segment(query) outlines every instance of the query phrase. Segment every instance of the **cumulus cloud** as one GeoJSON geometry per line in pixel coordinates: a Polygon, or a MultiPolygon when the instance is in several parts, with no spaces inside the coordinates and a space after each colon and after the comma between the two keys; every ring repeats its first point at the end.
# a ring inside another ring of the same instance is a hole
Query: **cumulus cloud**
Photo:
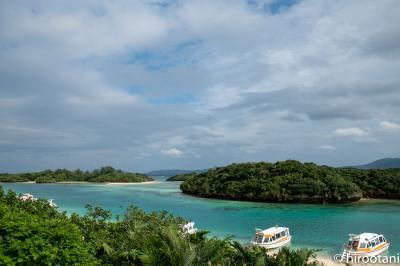
{"type": "Polygon", "coordinates": [[[167,155],[169,156],[176,157],[180,157],[184,155],[184,152],[176,148],[171,148],[169,149],[161,151],[164,152],[162,153],[167,155]]]}
{"type": "Polygon", "coordinates": [[[392,133],[396,132],[400,132],[400,124],[394,123],[395,122],[383,121],[380,124],[380,129],[383,131],[392,133]]]}
{"type": "Polygon", "coordinates": [[[350,127],[348,128],[341,128],[335,129],[333,133],[337,136],[352,137],[362,137],[367,135],[367,132],[360,128],[356,127],[350,127]]]}

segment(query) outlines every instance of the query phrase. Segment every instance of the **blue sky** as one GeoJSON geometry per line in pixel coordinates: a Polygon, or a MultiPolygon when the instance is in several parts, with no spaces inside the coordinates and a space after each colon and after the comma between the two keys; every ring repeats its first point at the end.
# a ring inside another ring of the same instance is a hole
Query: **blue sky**
{"type": "Polygon", "coordinates": [[[379,158],[400,156],[400,75],[400,2],[395,0],[369,1],[259,0],[89,1],[60,1],[56,3],[29,0],[25,1],[0,1],[0,172],[14,172],[60,168],[93,169],[107,164],[133,172],[164,168],[200,169],[236,162],[295,159],[337,166],[365,163],[379,158]]]}

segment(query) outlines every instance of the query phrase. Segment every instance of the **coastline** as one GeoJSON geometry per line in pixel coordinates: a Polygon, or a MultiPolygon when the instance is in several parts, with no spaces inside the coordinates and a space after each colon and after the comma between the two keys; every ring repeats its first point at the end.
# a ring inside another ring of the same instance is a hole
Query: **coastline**
{"type": "Polygon", "coordinates": [[[326,255],[318,254],[317,253],[315,260],[316,260],[321,263],[322,263],[326,266],[332,266],[345,265],[345,263],[336,262],[332,259],[333,258],[326,255]]]}
{"type": "Polygon", "coordinates": [[[322,254],[317,254],[315,260],[316,260],[321,263],[322,263],[326,266],[330,266],[351,265],[373,266],[395,265],[399,265],[395,263],[388,264],[378,263],[350,263],[346,264],[345,262],[338,262],[334,261],[332,257],[322,254]]]}
{"type": "Polygon", "coordinates": [[[135,182],[99,182],[79,181],[63,181],[57,182],[41,183],[37,183],[34,181],[12,182],[0,182],[0,184],[5,183],[11,183],[30,184],[91,184],[110,185],[141,185],[158,183],[161,181],[151,180],[153,181],[135,182]]]}
{"type": "Polygon", "coordinates": [[[377,198],[361,198],[358,202],[354,202],[357,204],[362,204],[364,203],[369,204],[390,203],[400,203],[400,199],[395,199],[377,198]]]}
{"type": "MultiPolygon", "coordinates": [[[[96,184],[113,185],[142,185],[151,184],[160,183],[160,181],[154,180],[152,181],[136,182],[110,182],[98,183],[96,184]]],[[[91,183],[90,181],[89,183],[91,183]]]]}

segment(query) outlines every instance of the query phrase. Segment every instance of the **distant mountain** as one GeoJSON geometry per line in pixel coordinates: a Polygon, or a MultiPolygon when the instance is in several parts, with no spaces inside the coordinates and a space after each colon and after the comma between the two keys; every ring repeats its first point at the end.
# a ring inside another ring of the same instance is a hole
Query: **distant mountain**
{"type": "Polygon", "coordinates": [[[192,173],[194,172],[198,173],[205,172],[208,170],[206,169],[191,170],[173,169],[163,169],[161,170],[157,170],[151,171],[146,173],[146,175],[151,176],[161,176],[170,177],[175,175],[192,173]]]}
{"type": "Polygon", "coordinates": [[[377,160],[373,162],[364,165],[352,166],[347,166],[351,168],[366,169],[383,169],[396,168],[400,168],[400,158],[385,158],[383,159],[377,160]]]}

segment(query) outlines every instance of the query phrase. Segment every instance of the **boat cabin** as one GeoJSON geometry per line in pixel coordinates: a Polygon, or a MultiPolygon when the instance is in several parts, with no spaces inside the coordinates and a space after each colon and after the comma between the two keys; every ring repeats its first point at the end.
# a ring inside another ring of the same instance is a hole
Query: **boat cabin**
{"type": "Polygon", "coordinates": [[[195,227],[195,223],[193,222],[189,222],[189,223],[182,225],[181,224],[182,231],[183,233],[188,234],[194,234],[196,233],[198,229],[195,227]]]}
{"type": "Polygon", "coordinates": [[[359,235],[351,235],[349,236],[349,240],[346,247],[347,250],[362,251],[364,251],[375,247],[383,243],[388,243],[383,235],[381,235],[373,233],[363,233],[359,235]]]}
{"type": "Polygon", "coordinates": [[[252,242],[256,244],[264,244],[273,243],[285,237],[289,237],[290,236],[289,229],[286,227],[273,227],[265,230],[257,229],[256,230],[256,235],[252,242]]]}
{"type": "Polygon", "coordinates": [[[34,198],[32,194],[26,193],[21,196],[19,198],[24,201],[29,201],[27,200],[32,201],[36,201],[37,199],[38,198],[34,198]]]}

